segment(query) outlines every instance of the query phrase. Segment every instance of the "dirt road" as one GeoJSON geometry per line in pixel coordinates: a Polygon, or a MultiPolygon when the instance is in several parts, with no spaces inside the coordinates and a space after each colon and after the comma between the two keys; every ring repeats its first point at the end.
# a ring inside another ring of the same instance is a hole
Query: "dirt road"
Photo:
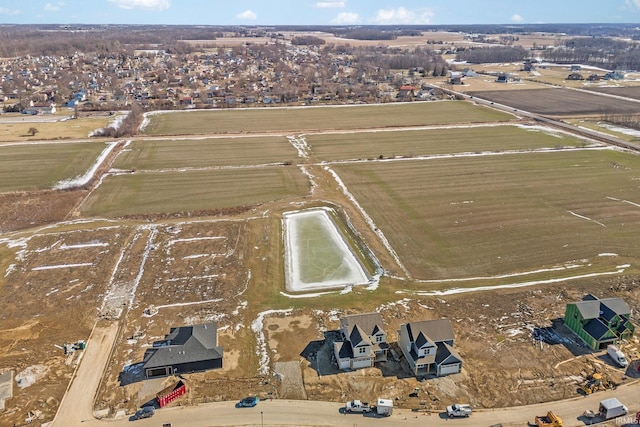
{"type": "Polygon", "coordinates": [[[78,426],[87,421],[96,421],[93,414],[93,403],[96,394],[118,332],[118,322],[111,322],[105,325],[100,324],[95,327],[87,342],[81,362],[71,382],[70,386],[62,400],[58,411],[51,427],[78,426]]]}

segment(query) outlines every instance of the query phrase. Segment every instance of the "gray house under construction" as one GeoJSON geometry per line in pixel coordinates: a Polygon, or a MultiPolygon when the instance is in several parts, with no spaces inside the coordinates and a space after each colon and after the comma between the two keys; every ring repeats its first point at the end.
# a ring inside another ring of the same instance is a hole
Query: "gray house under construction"
{"type": "Polygon", "coordinates": [[[217,323],[211,323],[171,328],[170,333],[166,335],[164,340],[154,342],[153,347],[145,352],[143,362],[144,378],[151,378],[217,369],[222,368],[223,349],[217,345],[217,323]]]}

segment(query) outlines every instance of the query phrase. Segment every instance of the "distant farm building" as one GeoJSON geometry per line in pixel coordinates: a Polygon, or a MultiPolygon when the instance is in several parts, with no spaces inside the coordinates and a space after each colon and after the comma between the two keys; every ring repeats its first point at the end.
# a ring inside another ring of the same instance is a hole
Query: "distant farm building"
{"type": "Polygon", "coordinates": [[[465,84],[462,82],[463,74],[460,72],[450,71],[449,79],[448,83],[454,85],[460,85],[465,84]]]}
{"type": "Polygon", "coordinates": [[[566,304],[564,323],[590,347],[595,350],[605,349],[607,345],[615,343],[620,340],[632,338],[634,331],[634,325],[630,322],[631,310],[627,303],[620,298],[608,298],[600,299],[588,293],[580,302],[566,304]]]}

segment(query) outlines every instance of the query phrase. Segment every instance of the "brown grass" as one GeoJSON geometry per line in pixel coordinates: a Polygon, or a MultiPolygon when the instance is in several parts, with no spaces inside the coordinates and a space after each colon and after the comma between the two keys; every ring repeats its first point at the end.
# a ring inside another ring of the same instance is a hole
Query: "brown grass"
{"type": "Polygon", "coordinates": [[[476,123],[512,120],[512,116],[487,108],[460,101],[399,103],[376,105],[299,108],[267,108],[184,112],[175,114],[165,114],[153,115],[145,133],[152,135],[210,134],[275,132],[286,133],[299,133],[315,131],[386,128],[463,123],[476,123]]]}
{"type": "MultiPolygon", "coordinates": [[[[349,188],[385,234],[413,276],[422,279],[444,279],[499,275],[556,266],[582,259],[592,259],[602,252],[623,253],[632,257],[640,256],[631,236],[640,231],[637,208],[620,200],[634,200],[634,181],[640,178],[640,161],[637,157],[614,151],[580,151],[542,154],[510,155],[417,161],[340,165],[335,168],[349,188]]],[[[615,269],[609,262],[599,265],[595,262],[592,270],[615,269]]]]}

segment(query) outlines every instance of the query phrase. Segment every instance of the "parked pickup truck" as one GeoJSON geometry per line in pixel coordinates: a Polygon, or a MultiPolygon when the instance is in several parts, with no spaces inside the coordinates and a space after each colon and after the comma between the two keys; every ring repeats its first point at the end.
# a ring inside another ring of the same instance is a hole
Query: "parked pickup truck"
{"type": "Polygon", "coordinates": [[[467,404],[461,404],[457,403],[450,406],[447,406],[446,410],[448,418],[461,417],[469,417],[472,412],[472,407],[467,404]]]}
{"type": "Polygon", "coordinates": [[[367,413],[372,411],[372,407],[366,402],[363,402],[359,400],[353,400],[348,402],[347,402],[345,406],[345,411],[348,413],[356,412],[357,413],[367,413]]]}

